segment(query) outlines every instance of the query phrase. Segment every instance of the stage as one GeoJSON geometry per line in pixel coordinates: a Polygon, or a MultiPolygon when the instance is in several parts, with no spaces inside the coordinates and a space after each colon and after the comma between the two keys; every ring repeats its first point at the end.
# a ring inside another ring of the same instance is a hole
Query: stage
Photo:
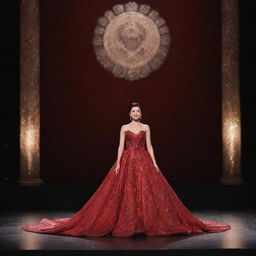
{"type": "Polygon", "coordinates": [[[74,237],[61,235],[41,234],[24,231],[21,227],[26,224],[39,221],[43,218],[52,218],[69,217],[82,207],[96,189],[98,184],[87,183],[59,184],[43,184],[39,186],[24,186],[12,184],[1,184],[1,199],[5,209],[0,216],[0,247],[4,255],[183,255],[256,255],[256,210],[252,195],[256,193],[254,184],[243,184],[230,186],[217,183],[200,183],[178,182],[171,184],[179,196],[195,216],[201,219],[231,224],[231,229],[226,232],[202,234],[148,237],[143,234],[123,238],[107,236],[103,237],[74,237]]]}
{"type": "Polygon", "coordinates": [[[14,211],[1,213],[0,246],[5,255],[255,255],[256,251],[256,211],[219,211],[202,210],[193,212],[196,216],[202,219],[217,221],[231,224],[232,228],[226,232],[205,234],[183,235],[148,237],[142,234],[138,234],[132,237],[126,237],[122,238],[109,236],[92,238],[88,237],[73,237],[61,235],[41,234],[23,231],[20,227],[27,223],[37,221],[45,217],[49,218],[68,217],[75,212],[59,211],[14,211]]]}

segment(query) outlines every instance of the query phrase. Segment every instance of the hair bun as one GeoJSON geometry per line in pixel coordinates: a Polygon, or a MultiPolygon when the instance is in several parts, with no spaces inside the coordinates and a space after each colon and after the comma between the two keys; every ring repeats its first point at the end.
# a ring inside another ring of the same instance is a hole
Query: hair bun
{"type": "Polygon", "coordinates": [[[132,108],[136,106],[140,108],[142,114],[142,108],[140,104],[136,102],[133,102],[130,104],[129,111],[130,112],[132,108]]]}

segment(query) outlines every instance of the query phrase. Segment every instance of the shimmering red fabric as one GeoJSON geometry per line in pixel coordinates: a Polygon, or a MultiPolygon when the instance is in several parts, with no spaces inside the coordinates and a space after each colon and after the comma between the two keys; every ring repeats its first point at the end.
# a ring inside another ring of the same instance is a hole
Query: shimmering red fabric
{"type": "Polygon", "coordinates": [[[39,222],[34,223],[23,226],[22,228],[27,231],[39,233],[58,234],[90,237],[103,236],[108,234],[117,237],[124,237],[131,236],[137,233],[143,233],[149,236],[162,235],[170,235],[180,233],[186,234],[197,233],[221,232],[231,228],[229,224],[224,224],[200,220],[193,216],[189,210],[185,207],[161,172],[158,172],[154,166],[150,155],[145,146],[146,131],[141,130],[137,135],[128,129],[125,133],[125,148],[120,160],[120,168],[117,176],[114,171],[116,161],[112,166],[105,178],[96,191],[92,196],[80,210],[72,216],[68,218],[50,219],[44,218],[39,222]]]}

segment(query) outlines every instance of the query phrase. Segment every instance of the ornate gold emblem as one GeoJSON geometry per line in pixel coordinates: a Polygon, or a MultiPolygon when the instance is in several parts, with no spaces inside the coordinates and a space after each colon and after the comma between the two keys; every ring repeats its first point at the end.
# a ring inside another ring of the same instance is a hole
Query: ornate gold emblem
{"type": "Polygon", "coordinates": [[[102,17],[99,18],[94,33],[93,44],[96,56],[98,60],[105,69],[113,73],[115,77],[123,78],[131,81],[140,79],[146,77],[152,72],[158,69],[164,61],[169,50],[171,40],[170,37],[169,30],[164,19],[160,17],[158,12],[151,9],[151,7],[145,4],[140,5],[135,2],[127,2],[129,3],[115,5],[111,10],[107,10],[102,17]]]}

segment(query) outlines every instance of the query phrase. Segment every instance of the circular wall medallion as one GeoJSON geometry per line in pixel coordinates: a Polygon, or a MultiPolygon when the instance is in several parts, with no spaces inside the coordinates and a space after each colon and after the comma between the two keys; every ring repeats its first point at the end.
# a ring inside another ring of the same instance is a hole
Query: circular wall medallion
{"type": "Polygon", "coordinates": [[[160,17],[157,11],[152,10],[150,6],[143,4],[140,5],[135,2],[127,2],[129,3],[115,5],[111,10],[107,10],[102,17],[100,17],[94,31],[93,44],[96,56],[98,60],[105,69],[113,73],[115,77],[123,78],[131,81],[140,79],[146,77],[152,72],[158,69],[164,61],[169,50],[171,40],[170,37],[169,30],[164,19],[160,17]]]}

